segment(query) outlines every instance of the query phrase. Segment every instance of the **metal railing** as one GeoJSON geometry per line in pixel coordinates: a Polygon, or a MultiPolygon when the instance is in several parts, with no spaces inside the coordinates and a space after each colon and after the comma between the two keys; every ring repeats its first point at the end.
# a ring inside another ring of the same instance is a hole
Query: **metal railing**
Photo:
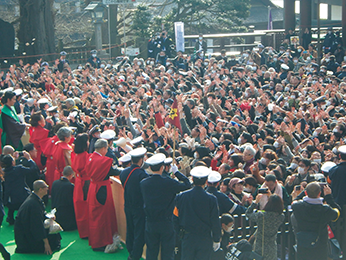
{"type": "MultiPolygon", "coordinates": [[[[284,211],[285,218],[284,222],[280,227],[278,231],[277,239],[278,251],[278,258],[283,259],[295,260],[295,250],[293,246],[296,244],[295,237],[290,220],[290,217],[292,213],[292,209],[284,211]]],[[[238,242],[239,240],[244,239],[249,240],[251,236],[255,233],[257,227],[256,223],[247,219],[244,213],[242,216],[234,215],[234,224],[233,237],[231,237],[234,242],[238,242]]],[[[346,252],[346,204],[342,210],[341,216],[333,225],[333,230],[335,237],[339,242],[343,252],[346,252]]],[[[346,254],[344,253],[343,259],[346,259],[346,254]]]]}

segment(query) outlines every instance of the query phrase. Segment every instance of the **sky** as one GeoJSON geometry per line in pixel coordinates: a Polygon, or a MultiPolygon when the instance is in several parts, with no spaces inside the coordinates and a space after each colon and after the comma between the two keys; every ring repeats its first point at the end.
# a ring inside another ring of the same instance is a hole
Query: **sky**
{"type": "MultiPolygon", "coordinates": [[[[328,17],[328,5],[326,5],[320,4],[324,6],[322,7],[321,5],[320,11],[320,15],[321,19],[328,17]]],[[[271,0],[274,4],[279,6],[282,7],[283,7],[284,3],[283,4],[284,0],[271,0]]],[[[299,1],[296,1],[296,13],[299,13],[300,11],[299,1]]]]}

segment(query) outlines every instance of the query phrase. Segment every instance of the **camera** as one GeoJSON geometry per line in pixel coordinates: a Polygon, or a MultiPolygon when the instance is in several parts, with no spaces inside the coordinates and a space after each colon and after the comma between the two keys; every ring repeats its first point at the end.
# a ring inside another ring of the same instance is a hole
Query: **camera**
{"type": "Polygon", "coordinates": [[[268,191],[268,188],[261,188],[259,189],[258,190],[259,195],[260,194],[264,194],[268,193],[269,189],[268,191]]]}
{"type": "Polygon", "coordinates": [[[300,191],[301,190],[301,186],[300,185],[296,185],[295,188],[295,190],[300,191]]]}

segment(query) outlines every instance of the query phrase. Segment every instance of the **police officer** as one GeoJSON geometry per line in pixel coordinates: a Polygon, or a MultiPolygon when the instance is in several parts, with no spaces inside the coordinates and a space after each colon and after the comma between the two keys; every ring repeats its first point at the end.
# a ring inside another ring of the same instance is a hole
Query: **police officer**
{"type": "Polygon", "coordinates": [[[126,154],[119,158],[119,160],[118,160],[121,164],[121,165],[124,169],[130,167],[131,165],[131,157],[129,153],[126,154]]]}
{"type": "Polygon", "coordinates": [[[87,60],[87,64],[88,62],[92,67],[96,68],[100,68],[101,62],[100,58],[98,57],[97,56],[97,50],[93,50],[89,53],[91,53],[91,57],[87,60]]]}
{"type": "Polygon", "coordinates": [[[95,125],[95,127],[94,125],[90,131],[89,130],[90,142],[89,149],[89,153],[93,153],[95,149],[94,148],[95,143],[100,137],[100,130],[99,125],[95,125]]]}
{"type": "Polygon", "coordinates": [[[209,260],[211,254],[213,250],[216,251],[220,248],[221,226],[219,218],[219,214],[217,198],[213,195],[205,191],[204,187],[207,181],[207,178],[210,173],[210,169],[204,166],[197,166],[192,169],[190,173],[193,178],[194,187],[191,189],[176,196],[176,207],[173,213],[178,217],[182,236],[182,245],[181,260],[209,260]]]}
{"type": "Polygon", "coordinates": [[[173,159],[171,158],[166,158],[164,161],[164,169],[162,173],[163,178],[164,177],[166,177],[170,178],[171,176],[171,164],[173,161],[173,159]]]}
{"type": "Polygon", "coordinates": [[[217,188],[221,179],[221,175],[218,171],[213,171],[209,174],[208,179],[207,187],[206,191],[213,195],[217,198],[219,207],[219,215],[221,215],[225,213],[235,214],[240,215],[245,213],[246,209],[245,207],[236,204],[231,200],[228,197],[228,196],[221,192],[217,190],[217,188]]]}
{"type": "Polygon", "coordinates": [[[119,165],[118,164],[118,159],[116,155],[114,150],[113,149],[113,142],[115,138],[116,134],[114,130],[107,129],[109,130],[106,130],[100,134],[100,138],[107,140],[108,144],[107,152],[105,156],[113,159],[113,164],[119,165]]]}
{"type": "Polygon", "coordinates": [[[153,174],[149,177],[141,181],[140,185],[144,203],[144,209],[146,216],[146,220],[145,239],[147,247],[146,256],[146,260],[157,260],[159,251],[161,244],[161,260],[173,260],[174,258],[175,234],[173,224],[173,217],[174,201],[176,194],[191,187],[189,179],[179,172],[176,165],[172,165],[172,170],[179,181],[162,176],[165,166],[164,162],[167,157],[162,153],[158,153],[149,158],[146,162],[149,166],[153,174]]]}
{"type": "Polygon", "coordinates": [[[60,54],[60,58],[58,62],[57,67],[60,73],[61,72],[62,72],[64,68],[65,64],[69,64],[69,62],[67,59],[66,61],[66,57],[67,53],[65,51],[61,51],[60,54]]]}
{"type": "Polygon", "coordinates": [[[145,216],[143,202],[143,198],[140,189],[140,182],[144,179],[148,177],[146,171],[141,168],[144,162],[144,157],[147,151],[145,148],[141,147],[133,150],[130,153],[132,165],[124,170],[120,173],[120,179],[122,183],[124,190],[124,197],[125,203],[124,203],[126,218],[127,229],[126,238],[126,244],[129,255],[128,260],[138,260],[141,258],[145,241],[144,237],[145,227],[145,216]]]}
{"type": "Polygon", "coordinates": [[[338,165],[334,167],[329,170],[329,179],[331,180],[331,184],[332,194],[335,199],[335,202],[341,206],[346,205],[346,173],[345,175],[346,169],[346,145],[343,145],[338,148],[338,150],[340,161],[338,165]]]}

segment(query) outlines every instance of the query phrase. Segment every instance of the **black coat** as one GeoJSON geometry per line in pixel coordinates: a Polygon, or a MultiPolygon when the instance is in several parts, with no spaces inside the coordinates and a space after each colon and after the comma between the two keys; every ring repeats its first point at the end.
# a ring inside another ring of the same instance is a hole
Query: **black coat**
{"type": "Polygon", "coordinates": [[[43,239],[48,238],[51,248],[53,251],[59,247],[61,238],[59,234],[52,235],[48,235],[48,230],[44,229],[45,211],[45,207],[43,202],[36,194],[32,193],[25,201],[21,206],[17,214],[14,226],[14,231],[15,241],[17,246],[16,253],[44,253],[44,246],[43,239]]]}
{"type": "Polygon", "coordinates": [[[54,181],[52,186],[51,193],[52,208],[56,208],[56,220],[61,226],[65,231],[74,230],[77,228],[74,208],[73,199],[74,184],[72,184],[69,180],[62,176],[59,180],[54,181]]]}
{"type": "Polygon", "coordinates": [[[297,244],[297,260],[323,260],[327,259],[328,250],[327,249],[327,243],[328,237],[327,224],[334,220],[337,220],[339,214],[332,208],[338,208],[340,211],[340,207],[334,202],[332,195],[326,195],[324,199],[326,200],[329,205],[316,204],[312,204],[302,201],[292,204],[293,213],[291,217],[295,233],[302,231],[315,232],[319,233],[319,239],[315,248],[305,248],[297,244]]]}
{"type": "Polygon", "coordinates": [[[16,166],[12,166],[5,169],[5,177],[4,175],[5,180],[4,185],[4,204],[7,205],[8,203],[15,204],[22,204],[25,200],[30,194],[30,190],[26,183],[26,175],[29,175],[36,165],[31,159],[30,162],[30,168],[25,167],[21,165],[16,166]]]}
{"type": "Polygon", "coordinates": [[[40,175],[40,171],[35,162],[31,160],[28,160],[24,157],[20,157],[18,160],[17,164],[20,165],[24,165],[22,166],[30,168],[30,172],[27,172],[25,176],[25,180],[27,185],[30,189],[31,190],[33,190],[33,182],[39,179],[40,175]],[[34,163],[34,165],[31,164],[34,163]]]}

